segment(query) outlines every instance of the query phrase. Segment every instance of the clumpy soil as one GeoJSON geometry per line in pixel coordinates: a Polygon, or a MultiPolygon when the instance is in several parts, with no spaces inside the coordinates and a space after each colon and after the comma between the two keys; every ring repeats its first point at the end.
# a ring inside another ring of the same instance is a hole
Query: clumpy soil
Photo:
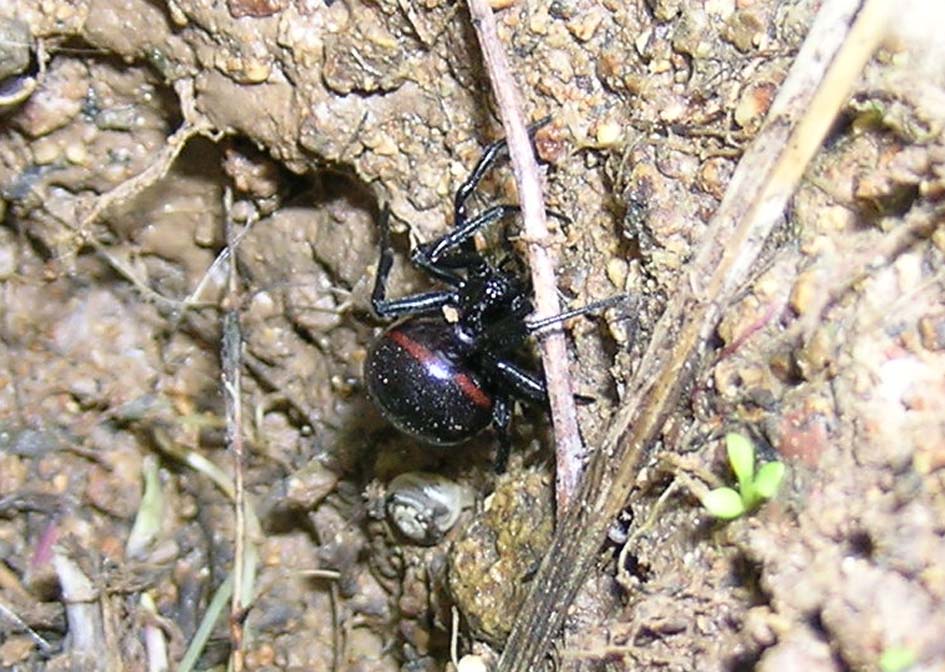
{"type": "MultiPolygon", "coordinates": [[[[237,533],[220,357],[224,308],[240,315],[243,479],[249,514],[240,545],[257,561],[249,610],[218,621],[192,669],[221,667],[231,654],[231,628],[242,629],[246,670],[440,670],[449,665],[452,634],[459,654],[499,652],[553,529],[553,473],[546,417],[524,407],[515,417],[513,459],[505,476],[492,474],[493,438],[485,435],[460,448],[430,450],[392,431],[363,394],[360,368],[380,325],[369,313],[380,204],[390,204],[399,255],[390,290],[396,296],[430,287],[407,263],[408,248],[447,230],[454,192],[499,127],[465,6],[440,0],[226,0],[11,0],[0,12],[0,670],[141,670],[179,663],[233,567],[237,533]],[[464,492],[458,521],[417,545],[392,526],[387,504],[391,479],[409,471],[437,472],[464,492]],[[236,294],[227,294],[226,220],[238,233],[236,294]]],[[[945,233],[941,225],[945,175],[945,72],[933,18],[907,25],[914,5],[868,66],[738,302],[727,310],[683,403],[672,416],[561,635],[553,664],[561,670],[939,670],[945,667],[945,233]],[[698,502],[705,489],[733,482],[720,439],[731,430],[752,438],[760,461],[782,460],[789,472],[775,500],[725,526],[711,519],[698,502]]],[[[553,117],[537,136],[549,208],[570,218],[555,225],[559,290],[570,307],[626,292],[629,306],[569,325],[575,389],[597,401],[579,409],[584,439],[593,447],[621,398],[650,331],[722,196],[742,150],[758,130],[820,3],[809,1],[566,0],[512,3],[497,16],[531,118],[553,117]]],[[[510,173],[500,169],[485,181],[477,207],[516,200],[510,173]]],[[[480,240],[484,248],[515,259],[521,251],[514,219],[480,240]]]]}

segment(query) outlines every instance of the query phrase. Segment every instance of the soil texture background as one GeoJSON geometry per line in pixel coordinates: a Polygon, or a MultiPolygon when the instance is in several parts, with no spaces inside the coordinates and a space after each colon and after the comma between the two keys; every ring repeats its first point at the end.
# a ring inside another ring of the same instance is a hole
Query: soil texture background
{"type": "MultiPolygon", "coordinates": [[[[389,205],[397,251],[391,296],[429,290],[433,283],[410,266],[409,249],[446,232],[453,219],[453,194],[501,129],[465,3],[438,0],[6,0],[0,17],[0,670],[177,670],[205,622],[210,633],[184,669],[226,669],[234,630],[242,632],[245,670],[442,670],[454,666],[450,649],[488,663],[501,649],[554,529],[554,461],[547,414],[527,405],[515,411],[510,469],[496,477],[492,433],[451,449],[423,446],[393,429],[372,405],[362,385],[362,363],[383,324],[370,313],[381,207],[389,205]],[[226,313],[240,317],[244,517],[236,518],[220,352],[226,313]],[[437,492],[456,512],[419,545],[391,523],[391,503],[437,492]],[[251,565],[250,608],[209,621],[214,595],[225,595],[237,552],[251,565]],[[226,223],[239,234],[234,259],[226,252],[226,223]]],[[[549,670],[939,671],[945,668],[945,63],[935,2],[906,2],[809,168],[750,282],[726,311],[676,412],[671,416],[560,635],[549,670]],[[699,500],[710,487],[734,484],[722,438],[732,431],[751,439],[759,462],[782,461],[788,472],[775,499],[727,524],[712,519],[699,500]]],[[[570,309],[625,293],[627,302],[567,323],[575,391],[595,401],[578,407],[583,438],[592,449],[618,407],[654,324],[680,281],[744,149],[756,135],[821,3],[814,0],[499,0],[496,19],[531,121],[551,117],[535,136],[551,217],[561,303],[570,309]]],[[[511,216],[476,241],[489,257],[523,270],[519,222],[511,216]]],[[[473,210],[517,200],[510,170],[500,165],[477,191],[473,210]]]]}

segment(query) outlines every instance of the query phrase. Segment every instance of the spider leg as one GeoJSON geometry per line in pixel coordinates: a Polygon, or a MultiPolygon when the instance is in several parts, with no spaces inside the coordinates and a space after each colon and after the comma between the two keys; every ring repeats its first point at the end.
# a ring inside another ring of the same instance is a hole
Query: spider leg
{"type": "Polygon", "coordinates": [[[597,301],[575,309],[565,311],[549,317],[527,322],[526,325],[527,330],[531,333],[539,332],[549,326],[558,324],[574,317],[601,311],[618,304],[627,302],[627,297],[623,295],[616,295],[607,299],[597,301]]]}
{"type": "Polygon", "coordinates": [[[444,306],[456,300],[452,292],[444,291],[442,292],[430,292],[418,294],[394,300],[386,300],[372,297],[372,307],[375,313],[379,317],[387,319],[411,315],[433,314],[437,312],[444,306]]]}
{"type": "MultiPolygon", "coordinates": [[[[412,261],[423,269],[439,277],[445,268],[462,268],[480,259],[478,253],[465,247],[466,243],[479,231],[487,226],[512,214],[520,212],[520,205],[501,204],[490,208],[470,220],[464,221],[451,231],[436,239],[418,246],[413,252],[412,261]]],[[[548,209],[548,215],[566,222],[572,221],[566,216],[548,209]]]]}
{"type": "Polygon", "coordinates": [[[495,466],[495,473],[500,474],[505,472],[511,448],[510,428],[512,412],[510,400],[507,396],[499,396],[494,399],[492,423],[496,431],[499,445],[496,453],[495,466]]]}
{"type": "MultiPolygon", "coordinates": [[[[493,423],[496,429],[499,442],[496,460],[496,473],[504,473],[511,446],[510,429],[512,410],[509,394],[538,404],[547,405],[548,401],[546,384],[539,374],[524,369],[504,359],[495,358],[487,363],[497,375],[499,380],[508,385],[508,394],[494,400],[493,423]]],[[[575,402],[580,405],[588,405],[596,402],[596,398],[575,394],[575,402]]]]}
{"type": "Polygon", "coordinates": [[[539,374],[527,370],[507,360],[499,358],[491,358],[487,362],[499,380],[507,385],[511,394],[531,402],[546,405],[548,401],[546,384],[539,374]]]}
{"type": "Polygon", "coordinates": [[[371,299],[372,307],[376,315],[383,318],[389,318],[435,312],[451,301],[455,299],[454,293],[449,291],[427,292],[393,300],[386,299],[387,283],[393,264],[393,251],[390,244],[389,219],[389,207],[385,204],[379,216],[380,234],[380,256],[371,299]]]}
{"type": "MultiPolygon", "coordinates": [[[[546,404],[548,400],[546,384],[538,374],[524,369],[506,360],[497,359],[492,364],[493,369],[498,373],[501,381],[511,385],[511,394],[535,403],[546,404]]],[[[597,398],[575,393],[574,398],[576,404],[583,406],[597,403],[597,398]]]]}
{"type": "MultiPolygon", "coordinates": [[[[459,248],[458,257],[463,258],[477,259],[479,255],[470,250],[461,249],[464,243],[468,241],[481,229],[511,214],[519,212],[520,208],[516,206],[503,204],[492,207],[470,220],[464,221],[455,228],[439,238],[419,246],[413,252],[412,259],[417,265],[426,270],[436,269],[446,257],[459,248]]],[[[454,261],[448,261],[450,266],[459,267],[463,265],[454,261]]]]}
{"type": "MultiPolygon", "coordinates": [[[[454,204],[454,214],[457,227],[461,227],[466,219],[466,202],[491,167],[500,159],[507,157],[507,141],[503,138],[488,145],[471,173],[458,189],[455,195],[454,204]]],[[[533,140],[537,131],[552,120],[549,115],[527,127],[529,138],[533,140]]]]}

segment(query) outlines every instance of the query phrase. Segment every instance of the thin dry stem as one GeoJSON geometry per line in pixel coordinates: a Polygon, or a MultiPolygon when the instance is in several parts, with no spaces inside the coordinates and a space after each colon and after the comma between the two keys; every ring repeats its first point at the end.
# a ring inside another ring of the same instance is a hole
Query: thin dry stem
{"type": "Polygon", "coordinates": [[[93,582],[64,548],[57,545],[53,553],[53,565],[60,585],[62,602],[64,603],[68,627],[70,653],[83,664],[92,666],[90,670],[107,670],[106,658],[102,654],[109,650],[104,632],[99,593],[93,582]]]}
{"type": "MultiPolygon", "coordinates": [[[[511,163],[518,187],[530,268],[535,297],[537,319],[558,314],[560,310],[557,294],[553,256],[550,250],[551,238],[546,225],[546,213],[537,163],[529,139],[519,93],[496,29],[495,19],[487,0],[469,0],[469,8],[503,122],[511,163]]],[[[570,377],[565,337],[561,329],[555,329],[540,341],[542,357],[555,434],[556,462],[556,497],[559,517],[563,514],[581,476],[585,454],[578,427],[570,377]]]]}
{"type": "Polygon", "coordinates": [[[43,654],[49,654],[52,650],[50,644],[30,627],[23,619],[21,619],[11,607],[6,606],[4,602],[0,599],[0,621],[7,620],[13,623],[14,627],[19,629],[26,633],[43,654]]]}
{"type": "Polygon", "coordinates": [[[234,567],[233,571],[234,587],[231,604],[230,624],[232,648],[231,653],[231,669],[240,672],[243,668],[242,646],[243,642],[243,620],[244,550],[246,546],[246,531],[244,478],[245,460],[242,427],[243,423],[241,397],[241,357],[242,341],[239,317],[239,288],[237,264],[232,262],[235,258],[236,235],[230,214],[232,209],[232,192],[228,187],[224,194],[224,226],[229,254],[227,298],[224,303],[223,328],[221,351],[223,392],[226,406],[227,443],[234,460],[235,518],[234,567]]]}

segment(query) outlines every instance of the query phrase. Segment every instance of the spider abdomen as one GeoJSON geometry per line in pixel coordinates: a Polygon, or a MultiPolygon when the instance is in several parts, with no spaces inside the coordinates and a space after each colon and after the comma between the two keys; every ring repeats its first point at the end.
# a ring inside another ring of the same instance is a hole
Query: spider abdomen
{"type": "Polygon", "coordinates": [[[491,424],[493,417],[494,397],[483,385],[483,381],[468,363],[458,347],[453,325],[441,320],[411,319],[388,328],[375,343],[366,359],[364,373],[368,391],[385,418],[401,430],[425,442],[440,445],[452,445],[468,440],[491,424]]]}

